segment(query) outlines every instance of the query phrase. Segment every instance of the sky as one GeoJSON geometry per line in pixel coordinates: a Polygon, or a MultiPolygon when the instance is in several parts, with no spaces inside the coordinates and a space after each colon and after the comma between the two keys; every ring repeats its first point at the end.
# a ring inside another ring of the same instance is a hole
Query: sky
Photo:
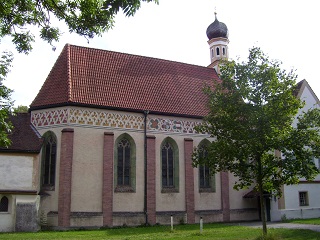
{"type": "Polygon", "coordinates": [[[249,49],[255,46],[259,47],[272,59],[276,59],[283,62],[282,68],[287,70],[295,69],[298,76],[298,81],[306,79],[317,96],[320,97],[320,78],[318,73],[320,50],[320,23],[319,4],[317,0],[298,1],[294,0],[241,0],[159,0],[159,5],[152,3],[143,3],[141,7],[133,17],[126,17],[121,13],[116,16],[114,28],[105,33],[100,37],[96,37],[88,41],[83,37],[69,33],[63,22],[56,22],[64,33],[58,43],[54,43],[56,50],[52,51],[52,46],[37,38],[33,46],[33,51],[27,55],[17,53],[8,38],[1,41],[0,50],[11,50],[14,54],[13,66],[4,84],[15,91],[12,95],[15,106],[22,105],[29,106],[39,91],[65,44],[70,44],[139,55],[203,66],[208,66],[210,62],[209,46],[207,42],[206,29],[215,19],[214,13],[216,10],[218,20],[226,24],[229,31],[229,58],[244,60],[248,57],[249,49]]]}

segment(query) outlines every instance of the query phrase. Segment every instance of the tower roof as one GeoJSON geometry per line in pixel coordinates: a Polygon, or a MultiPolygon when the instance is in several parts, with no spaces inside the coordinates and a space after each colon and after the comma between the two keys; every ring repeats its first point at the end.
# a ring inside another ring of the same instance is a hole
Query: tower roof
{"type": "Polygon", "coordinates": [[[217,13],[215,13],[215,21],[208,26],[206,33],[209,40],[213,38],[223,37],[224,38],[228,38],[228,29],[226,25],[226,24],[223,23],[218,21],[217,17],[217,13]]]}

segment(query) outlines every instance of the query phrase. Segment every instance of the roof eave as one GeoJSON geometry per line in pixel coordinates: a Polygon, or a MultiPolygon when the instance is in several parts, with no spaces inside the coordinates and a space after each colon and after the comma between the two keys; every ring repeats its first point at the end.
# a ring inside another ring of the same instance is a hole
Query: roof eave
{"type": "Polygon", "coordinates": [[[158,111],[154,111],[147,109],[135,109],[127,108],[115,107],[105,106],[90,104],[71,102],[66,102],[68,103],[60,103],[47,105],[37,106],[30,107],[29,109],[30,113],[32,111],[46,109],[51,108],[64,107],[69,106],[86,107],[100,109],[113,110],[131,112],[139,113],[143,113],[148,110],[148,114],[161,115],[166,116],[181,117],[199,119],[203,119],[204,116],[174,113],[164,112],[158,111]]]}

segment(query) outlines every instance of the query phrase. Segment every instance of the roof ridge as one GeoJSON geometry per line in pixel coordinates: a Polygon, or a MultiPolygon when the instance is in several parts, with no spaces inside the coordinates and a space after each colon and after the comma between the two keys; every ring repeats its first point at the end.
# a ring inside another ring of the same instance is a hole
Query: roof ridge
{"type": "Polygon", "coordinates": [[[67,89],[68,93],[67,92],[68,96],[68,101],[71,102],[72,100],[72,92],[71,75],[71,65],[70,48],[70,44],[68,44],[70,43],[66,44],[67,52],[67,85],[68,85],[67,89]]]}
{"type": "Polygon", "coordinates": [[[98,48],[93,47],[93,48],[85,46],[81,46],[73,44],[67,44],[71,47],[69,48],[74,47],[85,48],[91,50],[108,51],[106,52],[114,53],[118,54],[127,55],[138,57],[153,59],[163,61],[175,63],[192,66],[199,67],[207,69],[211,67],[207,66],[203,66],[189,63],[184,62],[180,62],[176,60],[172,60],[155,57],[150,56],[146,56],[132,53],[128,53],[124,52],[110,50],[106,49],[98,48]]]}

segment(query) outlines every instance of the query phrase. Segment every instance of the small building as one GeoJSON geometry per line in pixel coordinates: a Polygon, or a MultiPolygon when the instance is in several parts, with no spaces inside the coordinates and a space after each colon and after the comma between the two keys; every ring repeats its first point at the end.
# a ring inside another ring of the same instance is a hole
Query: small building
{"type": "Polygon", "coordinates": [[[23,113],[9,117],[14,127],[9,137],[12,142],[9,148],[0,148],[0,232],[5,231],[36,231],[39,229],[38,218],[40,200],[39,191],[40,161],[40,153],[42,145],[42,139],[36,129],[32,126],[30,121],[31,115],[27,113],[23,113]]]}
{"type": "MultiPolygon", "coordinates": [[[[299,184],[293,185],[284,185],[282,189],[283,195],[280,199],[271,199],[271,221],[278,221],[282,219],[307,218],[320,218],[320,203],[319,199],[320,193],[320,174],[312,181],[307,181],[301,178],[299,184]]],[[[319,100],[306,80],[301,80],[297,85],[297,89],[296,94],[298,98],[299,98],[306,103],[303,108],[299,110],[297,116],[311,109],[316,108],[320,108],[319,100]]],[[[320,160],[315,158],[315,164],[320,170],[320,160]]],[[[294,127],[297,123],[297,117],[293,123],[294,127]]]]}

